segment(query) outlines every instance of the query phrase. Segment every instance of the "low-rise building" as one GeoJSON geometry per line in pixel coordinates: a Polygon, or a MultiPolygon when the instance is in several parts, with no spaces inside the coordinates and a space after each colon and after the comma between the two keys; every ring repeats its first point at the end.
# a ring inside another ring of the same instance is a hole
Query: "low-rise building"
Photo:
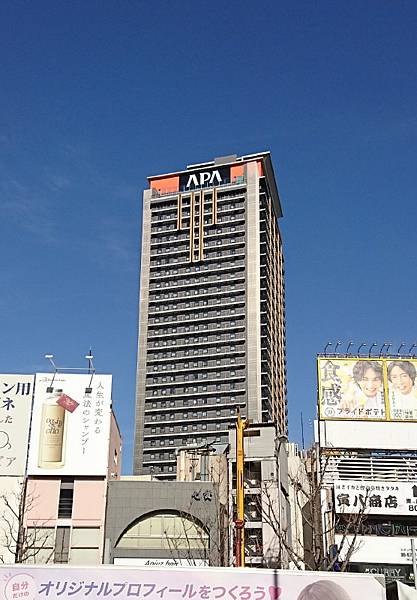
{"type": "Polygon", "coordinates": [[[206,565],[221,566],[220,533],[218,518],[218,486],[210,481],[178,482],[160,481],[148,476],[127,476],[118,481],[109,482],[108,491],[106,521],[106,539],[105,562],[109,564],[161,566],[201,566],[206,565]]]}
{"type": "MultiPolygon", "coordinates": [[[[91,564],[101,564],[104,546],[104,522],[108,481],[119,478],[121,467],[121,437],[111,404],[112,375],[67,373],[55,372],[32,376],[30,394],[25,395],[25,422],[28,426],[16,434],[20,442],[18,446],[9,431],[8,452],[16,445],[23,456],[14,461],[21,471],[13,477],[2,476],[3,512],[0,521],[0,533],[4,543],[12,538],[8,557],[3,556],[4,562],[91,564]],[[29,419],[32,423],[28,439],[29,419]]],[[[27,390],[30,382],[23,380],[23,376],[16,376],[15,388],[27,390]]],[[[13,397],[14,411],[9,418],[15,417],[17,425],[18,402],[13,397]]]]}
{"type": "MultiPolygon", "coordinates": [[[[291,543],[289,491],[288,482],[287,436],[278,436],[275,425],[264,423],[252,424],[244,433],[244,479],[245,501],[244,507],[245,519],[244,535],[245,539],[245,565],[255,567],[286,568],[288,564],[287,545],[291,543]]],[[[236,481],[236,434],[231,429],[229,433],[230,452],[229,475],[232,495],[235,499],[236,481]]]]}
{"type": "Polygon", "coordinates": [[[345,560],[349,571],[386,575],[387,580],[394,579],[408,583],[412,582],[413,543],[417,538],[417,416],[414,385],[417,361],[408,357],[363,357],[340,356],[319,358],[319,418],[316,429],[316,439],[320,449],[320,468],[323,485],[322,504],[323,530],[328,559],[338,555],[337,563],[345,560]]]}

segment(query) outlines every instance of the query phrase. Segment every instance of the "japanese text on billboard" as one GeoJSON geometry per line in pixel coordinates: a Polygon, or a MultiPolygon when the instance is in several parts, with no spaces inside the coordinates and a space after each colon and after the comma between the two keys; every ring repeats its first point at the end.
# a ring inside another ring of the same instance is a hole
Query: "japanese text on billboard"
{"type": "Polygon", "coordinates": [[[417,402],[416,369],[417,361],[412,359],[336,358],[319,358],[318,363],[319,393],[319,414],[321,419],[381,420],[400,421],[417,421],[417,402]]]}

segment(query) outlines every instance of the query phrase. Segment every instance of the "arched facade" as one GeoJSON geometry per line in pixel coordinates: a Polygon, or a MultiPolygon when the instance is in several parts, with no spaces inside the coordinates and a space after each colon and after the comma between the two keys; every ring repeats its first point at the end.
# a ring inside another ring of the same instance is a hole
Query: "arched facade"
{"type": "Polygon", "coordinates": [[[106,522],[106,539],[105,562],[117,564],[157,565],[176,564],[187,566],[210,564],[215,565],[219,564],[219,547],[217,540],[219,532],[215,502],[204,501],[200,488],[213,490],[213,484],[209,483],[134,481],[109,482],[106,522]]]}
{"type": "Polygon", "coordinates": [[[154,512],[142,517],[128,526],[115,545],[116,550],[140,550],[146,553],[157,551],[170,554],[175,559],[184,562],[200,561],[208,563],[209,551],[209,535],[201,523],[188,514],[172,511],[154,512]]]}

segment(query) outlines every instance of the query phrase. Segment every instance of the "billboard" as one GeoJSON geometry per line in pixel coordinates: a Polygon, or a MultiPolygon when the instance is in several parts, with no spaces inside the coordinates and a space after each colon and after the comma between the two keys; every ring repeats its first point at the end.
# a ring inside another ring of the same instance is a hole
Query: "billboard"
{"type": "Polygon", "coordinates": [[[370,514],[393,515],[409,515],[413,516],[417,515],[417,478],[415,482],[365,481],[352,480],[334,481],[335,509],[337,513],[358,513],[362,512],[366,515],[370,514]]]}
{"type": "Polygon", "coordinates": [[[28,439],[33,392],[34,380],[34,375],[0,374],[0,476],[21,476],[25,474],[27,454],[28,439]]]}
{"type": "Polygon", "coordinates": [[[111,395],[112,375],[66,374],[60,373],[50,374],[36,374],[28,468],[28,475],[105,475],[107,470],[111,414],[111,395]]]}
{"type": "Polygon", "coordinates": [[[355,449],[363,448],[370,450],[375,449],[417,451],[417,440],[415,422],[411,421],[407,422],[351,420],[351,421],[336,419],[332,420],[322,420],[318,422],[318,428],[316,432],[316,440],[322,448],[336,449],[334,448],[355,449]]]}
{"type": "Polygon", "coordinates": [[[412,567],[412,565],[381,563],[349,563],[348,568],[348,572],[364,573],[374,575],[382,575],[385,579],[386,583],[393,581],[402,581],[414,585],[414,577],[412,567]]]}
{"type": "Polygon", "coordinates": [[[351,563],[397,564],[411,564],[413,560],[412,547],[412,538],[416,544],[417,539],[404,536],[390,537],[386,536],[364,535],[351,535],[335,534],[335,545],[336,543],[339,547],[344,539],[341,555],[345,557],[347,552],[353,546],[354,550],[348,562],[351,563]]]}
{"type": "Polygon", "coordinates": [[[318,359],[319,418],[323,419],[387,421],[417,421],[417,359],[369,358],[358,357],[346,358],[322,358],[318,359]]]}
{"type": "Polygon", "coordinates": [[[0,598],[7,600],[22,598],[26,600],[86,598],[97,600],[117,598],[123,600],[130,598],[154,600],[233,600],[312,600],[318,598],[349,600],[385,600],[385,588],[375,577],[363,574],[314,572],[305,571],[297,572],[262,569],[210,568],[166,569],[149,567],[135,568],[103,566],[99,567],[69,567],[63,565],[41,567],[17,566],[0,567],[0,598]]]}

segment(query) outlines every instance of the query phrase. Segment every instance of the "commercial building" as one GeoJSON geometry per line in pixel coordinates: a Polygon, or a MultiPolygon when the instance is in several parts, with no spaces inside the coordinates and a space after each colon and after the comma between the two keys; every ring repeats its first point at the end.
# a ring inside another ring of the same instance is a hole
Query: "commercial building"
{"type": "Polygon", "coordinates": [[[1,562],[19,562],[40,564],[53,563],[80,565],[101,564],[104,550],[104,524],[108,480],[119,479],[121,464],[121,437],[111,406],[112,375],[65,373],[39,373],[34,376],[13,375],[1,376],[0,385],[3,392],[3,405],[0,410],[0,441],[3,445],[0,458],[0,485],[2,492],[0,523],[1,562]]]}
{"type": "Polygon", "coordinates": [[[172,481],[159,481],[150,476],[126,476],[117,481],[109,482],[105,536],[106,540],[104,563],[128,566],[222,566],[220,541],[222,533],[219,526],[217,486],[209,481],[184,482],[172,481]]]}
{"type": "MultiPolygon", "coordinates": [[[[287,444],[287,436],[278,436],[275,424],[260,423],[251,425],[244,433],[244,461],[243,478],[244,500],[244,537],[246,566],[280,568],[288,567],[287,547],[292,544],[290,528],[290,513],[287,444]]],[[[221,532],[220,540],[222,565],[234,565],[236,554],[235,526],[236,514],[236,432],[232,428],[229,432],[229,444],[182,449],[178,454],[177,465],[177,480],[182,481],[210,481],[216,484],[216,495],[213,499],[221,532]]]]}
{"type": "Polygon", "coordinates": [[[317,430],[317,441],[320,447],[321,473],[323,480],[323,529],[329,555],[337,551],[342,559],[348,558],[348,569],[352,571],[385,575],[388,581],[393,579],[407,583],[413,582],[412,555],[412,543],[417,537],[417,391],[416,386],[417,360],[408,356],[365,356],[321,356],[318,362],[319,386],[319,418],[317,430]]]}
{"type": "Polygon", "coordinates": [[[229,427],[235,421],[236,407],[254,423],[273,423],[281,434],[287,433],[285,352],[284,273],[281,237],[278,222],[282,212],[270,154],[266,152],[245,156],[226,156],[206,163],[190,165],[184,171],[148,177],[149,188],[143,192],[143,220],[141,261],[134,470],[136,474],[152,474],[161,479],[174,479],[176,475],[176,450],[183,446],[210,443],[228,443],[229,427]]]}
{"type": "Polygon", "coordinates": [[[291,547],[291,556],[289,556],[289,567],[302,569],[307,568],[315,569],[315,565],[311,564],[312,533],[310,523],[311,521],[310,516],[314,509],[310,508],[312,503],[311,493],[309,493],[312,488],[311,482],[314,475],[314,460],[312,460],[312,451],[308,452],[301,450],[297,444],[293,443],[287,443],[288,465],[288,486],[290,510],[290,520],[289,527],[291,547]]]}
{"type": "MultiPolygon", "coordinates": [[[[243,474],[244,494],[244,517],[245,563],[249,567],[288,568],[289,562],[286,548],[292,544],[290,527],[291,521],[288,472],[287,437],[279,435],[274,425],[261,423],[250,426],[244,437],[244,453],[245,457],[243,474]]],[[[231,495],[235,501],[236,487],[236,439],[233,431],[229,431],[230,448],[229,479],[231,486],[231,495]]]]}

